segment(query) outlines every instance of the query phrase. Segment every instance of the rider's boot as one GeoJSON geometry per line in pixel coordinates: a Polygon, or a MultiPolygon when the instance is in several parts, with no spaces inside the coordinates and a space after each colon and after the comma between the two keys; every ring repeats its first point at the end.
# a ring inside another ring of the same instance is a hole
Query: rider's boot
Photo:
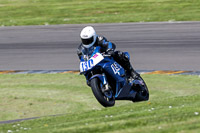
{"type": "Polygon", "coordinates": [[[129,74],[131,78],[135,79],[139,79],[139,75],[140,76],[133,68],[130,63],[131,62],[127,63],[127,67],[126,71],[127,69],[127,74],[129,74]]]}

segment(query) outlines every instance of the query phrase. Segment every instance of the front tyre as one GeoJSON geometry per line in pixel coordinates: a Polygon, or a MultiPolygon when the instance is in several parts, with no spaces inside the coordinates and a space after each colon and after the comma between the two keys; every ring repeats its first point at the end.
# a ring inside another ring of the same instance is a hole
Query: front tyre
{"type": "Polygon", "coordinates": [[[91,88],[94,95],[100,104],[105,107],[109,107],[114,106],[115,102],[115,98],[113,94],[112,90],[104,91],[103,85],[99,79],[97,78],[93,78],[90,82],[91,88]]]}

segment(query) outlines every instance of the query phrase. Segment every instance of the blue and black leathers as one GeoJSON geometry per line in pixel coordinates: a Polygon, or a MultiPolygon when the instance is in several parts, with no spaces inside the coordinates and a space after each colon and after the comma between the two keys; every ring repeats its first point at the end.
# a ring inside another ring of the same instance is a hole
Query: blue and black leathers
{"type": "MultiPolygon", "coordinates": [[[[107,40],[106,38],[101,36],[97,36],[97,37],[96,41],[92,47],[100,46],[101,47],[100,52],[102,53],[103,52],[107,52],[111,54],[113,54],[112,51],[113,53],[116,47],[115,44],[108,41],[107,40]]],[[[88,48],[86,48],[81,44],[83,43],[81,43],[78,48],[77,53],[80,59],[83,54],[82,50],[83,51],[86,49],[88,48]]]]}

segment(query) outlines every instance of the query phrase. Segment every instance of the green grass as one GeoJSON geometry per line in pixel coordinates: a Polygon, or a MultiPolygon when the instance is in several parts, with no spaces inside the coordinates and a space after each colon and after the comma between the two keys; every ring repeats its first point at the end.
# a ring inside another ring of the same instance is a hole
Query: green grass
{"type": "Polygon", "coordinates": [[[21,25],[37,25],[60,24],[69,24],[92,23],[110,23],[133,22],[139,22],[162,21],[200,21],[200,0],[113,0],[64,0],[0,0],[0,25],[4,26],[21,25]]]}
{"type": "Polygon", "coordinates": [[[169,75],[142,75],[148,85],[150,92],[150,100],[146,102],[133,103],[130,101],[116,101],[116,105],[111,108],[103,108],[95,99],[90,89],[86,86],[84,77],[73,74],[32,74],[24,75],[0,75],[0,116],[1,120],[6,120],[58,114],[64,114],[59,116],[48,116],[38,119],[21,122],[0,125],[0,132],[6,133],[10,130],[16,132],[18,131],[23,132],[37,133],[48,132],[58,133],[71,132],[114,132],[118,133],[125,132],[142,132],[146,133],[173,132],[182,133],[191,132],[196,133],[200,132],[200,87],[199,76],[169,75]]]}
{"type": "Polygon", "coordinates": [[[71,74],[65,75],[67,74],[35,74],[25,75],[0,75],[0,117],[0,121],[4,120],[17,119],[38,116],[44,116],[48,115],[68,113],[72,113],[76,110],[78,112],[82,111],[86,111],[92,108],[100,108],[96,102],[91,101],[91,103],[85,102],[86,101],[93,99],[92,93],[89,88],[85,84],[85,80],[82,76],[71,74]]]}

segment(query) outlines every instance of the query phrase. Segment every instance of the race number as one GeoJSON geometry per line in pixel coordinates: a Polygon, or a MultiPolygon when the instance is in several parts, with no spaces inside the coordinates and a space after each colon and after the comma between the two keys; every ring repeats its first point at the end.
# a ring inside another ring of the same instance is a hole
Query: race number
{"type": "Polygon", "coordinates": [[[112,64],[111,67],[114,73],[117,74],[117,72],[120,76],[119,71],[121,68],[121,66],[117,63],[116,62],[112,64]]]}
{"type": "Polygon", "coordinates": [[[80,72],[82,72],[86,71],[90,69],[96,65],[105,58],[99,53],[96,53],[95,55],[91,57],[88,61],[84,61],[80,62],[80,72]]]}

